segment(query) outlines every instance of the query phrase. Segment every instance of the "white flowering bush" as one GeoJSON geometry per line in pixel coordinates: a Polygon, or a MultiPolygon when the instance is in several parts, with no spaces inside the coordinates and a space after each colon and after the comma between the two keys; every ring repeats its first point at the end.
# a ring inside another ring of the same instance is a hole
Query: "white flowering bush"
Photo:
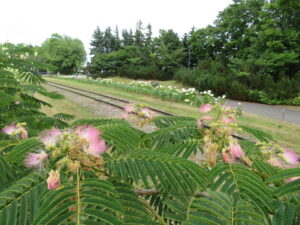
{"type": "Polygon", "coordinates": [[[224,102],[226,96],[218,97],[214,96],[214,95],[210,90],[199,92],[194,88],[177,88],[173,86],[167,86],[161,85],[153,86],[150,81],[132,81],[128,83],[120,82],[113,82],[112,79],[107,79],[97,78],[96,80],[92,80],[78,76],[70,77],[72,76],[59,76],[60,78],[67,79],[78,79],[83,82],[109,87],[119,88],[127,91],[139,93],[158,97],[164,100],[179,102],[185,103],[191,105],[199,105],[203,104],[210,103],[224,102]]]}

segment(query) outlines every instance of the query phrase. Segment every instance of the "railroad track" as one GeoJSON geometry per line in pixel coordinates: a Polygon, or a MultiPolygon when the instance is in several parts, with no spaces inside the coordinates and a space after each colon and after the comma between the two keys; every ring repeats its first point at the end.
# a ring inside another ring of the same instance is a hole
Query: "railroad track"
{"type": "MultiPolygon", "coordinates": [[[[129,101],[106,95],[81,89],[53,82],[47,81],[47,85],[55,87],[62,90],[68,91],[93,100],[99,102],[104,103],[123,110],[126,104],[132,103],[134,103],[129,101]],[[82,93],[88,93],[98,97],[98,98],[88,95],[82,93]],[[100,97],[102,98],[100,100],[99,96],[100,97]]],[[[173,116],[175,115],[155,108],[149,107],[147,107],[151,110],[165,116],[173,116]]],[[[238,135],[231,135],[235,138],[241,140],[248,140],[238,135]]],[[[203,126],[206,128],[210,128],[210,126],[206,125],[203,126]]]]}
{"type": "MultiPolygon", "coordinates": [[[[56,88],[71,92],[87,98],[89,98],[98,102],[101,102],[115,107],[123,110],[126,104],[134,103],[132,102],[114,97],[85,90],[69,86],[53,82],[49,82],[48,80],[47,84],[50,86],[56,87],[56,88]],[[84,93],[88,93],[93,95],[94,96],[84,94],[84,93]]],[[[173,114],[154,108],[150,107],[146,107],[153,111],[159,114],[166,116],[174,116],[173,114]]]]}

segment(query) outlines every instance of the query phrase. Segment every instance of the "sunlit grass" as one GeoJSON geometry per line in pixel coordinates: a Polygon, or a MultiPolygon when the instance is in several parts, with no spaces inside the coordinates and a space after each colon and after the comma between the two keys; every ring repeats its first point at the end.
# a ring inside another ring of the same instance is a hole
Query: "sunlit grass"
{"type": "MultiPolygon", "coordinates": [[[[103,93],[108,94],[139,103],[143,103],[155,108],[157,108],[176,115],[184,116],[188,116],[198,118],[199,116],[198,107],[190,106],[185,104],[166,101],[159,99],[159,98],[130,92],[114,88],[84,83],[77,80],[66,80],[51,78],[46,78],[47,80],[83,89],[88,90],[99,93],[103,93]]],[[[299,136],[300,132],[300,126],[285,122],[272,119],[251,114],[245,113],[241,119],[239,123],[250,127],[259,128],[266,132],[270,134],[277,140],[279,144],[283,145],[284,147],[291,148],[300,153],[300,140],[299,136]]],[[[119,78],[122,79],[127,79],[125,78],[119,78]]]]}

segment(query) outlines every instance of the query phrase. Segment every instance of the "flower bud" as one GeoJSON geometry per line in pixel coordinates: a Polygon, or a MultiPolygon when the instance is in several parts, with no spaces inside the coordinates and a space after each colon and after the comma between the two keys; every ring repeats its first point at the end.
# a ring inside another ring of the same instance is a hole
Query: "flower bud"
{"type": "Polygon", "coordinates": [[[49,174],[49,177],[47,179],[48,188],[49,190],[53,190],[57,188],[60,184],[60,176],[59,171],[55,170],[56,171],[52,170],[51,170],[49,174]]]}

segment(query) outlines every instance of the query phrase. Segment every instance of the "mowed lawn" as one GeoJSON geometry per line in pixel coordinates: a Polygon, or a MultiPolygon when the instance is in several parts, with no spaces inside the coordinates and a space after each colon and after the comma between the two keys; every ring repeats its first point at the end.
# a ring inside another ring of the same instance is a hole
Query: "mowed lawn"
{"type": "MultiPolygon", "coordinates": [[[[173,114],[181,116],[188,116],[196,118],[200,116],[198,109],[198,107],[186,105],[186,104],[171,102],[162,100],[156,97],[134,93],[115,88],[107,87],[91,84],[84,83],[79,80],[66,80],[54,78],[46,77],[46,81],[47,80],[91,91],[110,95],[119,97],[133,102],[146,104],[149,106],[160,109],[173,114]]],[[[290,148],[299,153],[300,153],[300,126],[289,123],[255,115],[246,113],[239,120],[239,124],[244,125],[255,128],[258,128],[270,134],[277,140],[279,144],[287,148],[290,148]]],[[[78,118],[93,118],[93,115],[88,116],[84,108],[82,109],[76,107],[76,113],[78,118]],[[87,115],[81,116],[81,110],[83,110],[82,113],[87,115]]],[[[160,82],[163,84],[177,86],[178,84],[179,88],[181,84],[174,81],[168,81],[164,82],[160,82]]],[[[128,82],[132,81],[131,79],[121,78],[113,78],[113,81],[117,81],[128,82]]],[[[60,109],[64,109],[64,104],[58,103],[61,104],[60,109]]],[[[68,109],[60,110],[67,113],[68,109]]],[[[69,113],[74,114],[71,109],[69,113]]]]}

